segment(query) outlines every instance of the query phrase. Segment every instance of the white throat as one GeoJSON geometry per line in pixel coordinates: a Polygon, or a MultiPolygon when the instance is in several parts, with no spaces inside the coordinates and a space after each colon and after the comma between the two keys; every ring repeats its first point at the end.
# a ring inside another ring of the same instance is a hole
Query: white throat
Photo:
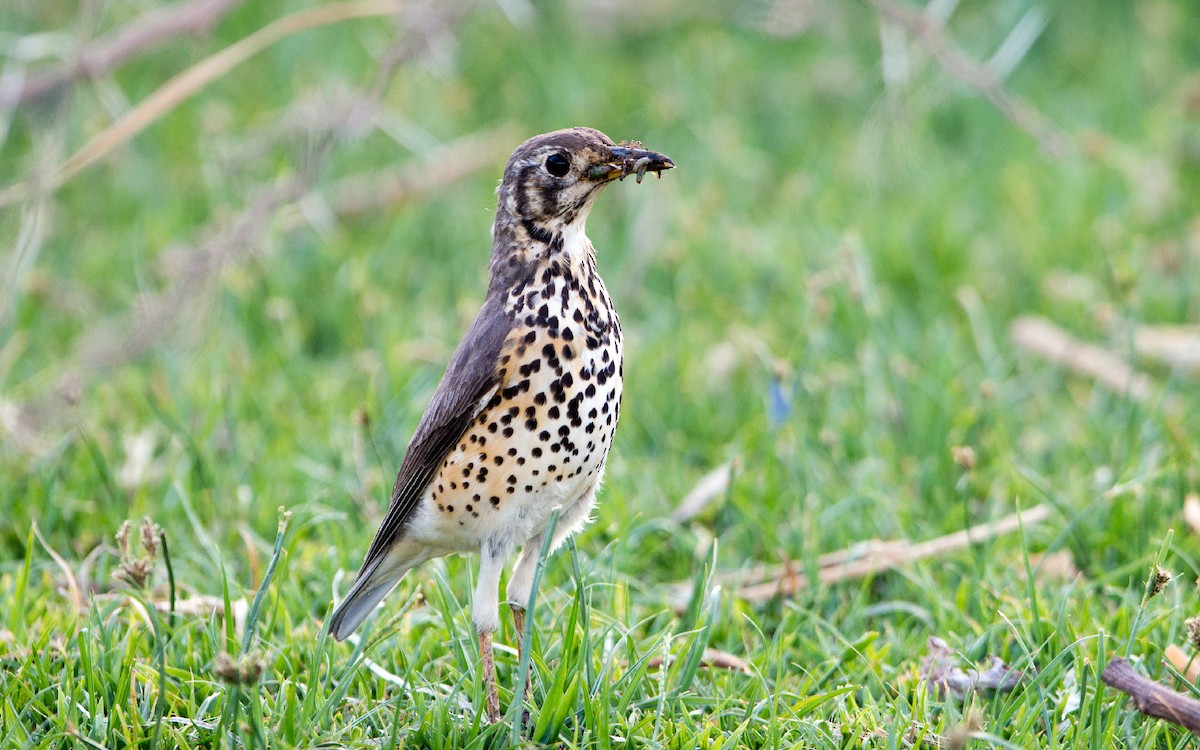
{"type": "Polygon", "coordinates": [[[581,216],[572,223],[562,227],[562,254],[573,264],[583,264],[588,257],[594,253],[592,245],[585,233],[585,222],[586,216],[581,216]]]}

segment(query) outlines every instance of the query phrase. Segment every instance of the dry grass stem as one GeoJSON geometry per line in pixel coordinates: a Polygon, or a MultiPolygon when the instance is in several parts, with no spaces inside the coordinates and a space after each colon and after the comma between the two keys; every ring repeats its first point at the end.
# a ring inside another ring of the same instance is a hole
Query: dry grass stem
{"type": "Polygon", "coordinates": [[[36,520],[32,524],[33,532],[39,542],[58,567],[63,574],[74,610],[77,616],[84,611],[85,604],[81,589],[74,573],[70,566],[62,556],[50,546],[42,534],[36,520]]]}
{"type": "Polygon", "coordinates": [[[1200,326],[1190,325],[1162,325],[1158,326],[1139,326],[1133,330],[1133,344],[1135,350],[1140,356],[1157,361],[1173,369],[1195,373],[1200,373],[1200,326]]]}
{"type": "Polygon", "coordinates": [[[728,489],[739,464],[739,460],[735,458],[712,470],[702,477],[695,486],[681,501],[670,517],[677,523],[684,523],[694,518],[704,511],[711,503],[724,495],[728,489]]]}
{"type": "Polygon", "coordinates": [[[173,38],[185,34],[202,34],[209,30],[243,0],[193,0],[174,4],[149,13],[126,26],[109,38],[95,41],[78,52],[74,59],[54,69],[33,74],[20,88],[0,92],[0,109],[15,103],[24,104],[46,97],[79,80],[98,78],[107,74],[132,58],[150,51],[173,38]]]}
{"type": "Polygon", "coordinates": [[[1010,337],[1019,347],[1075,372],[1089,376],[1113,391],[1143,403],[1148,402],[1152,395],[1151,381],[1146,375],[1137,372],[1115,353],[1099,347],[1079,341],[1050,321],[1040,317],[1026,316],[1015,319],[1010,328],[1010,337]]]}
{"type": "Polygon", "coordinates": [[[1051,156],[1058,157],[1066,153],[1072,142],[1067,134],[1026,101],[1005,89],[999,76],[986,65],[975,60],[960,49],[945,33],[939,20],[920,10],[887,0],[869,0],[871,4],[881,16],[900,26],[913,38],[919,41],[944,70],[982,96],[1006,118],[1037,141],[1043,150],[1051,156]]]}
{"type": "MultiPolygon", "coordinates": [[[[281,40],[302,31],[351,19],[392,15],[400,9],[399,0],[349,0],[344,2],[299,11],[275,20],[255,32],[174,76],[119,120],[98,134],[49,174],[38,188],[47,191],[55,190],[80,172],[121,146],[187,99],[243,62],[281,40]]],[[[0,191],[0,207],[29,198],[25,185],[17,184],[0,191]]]]}

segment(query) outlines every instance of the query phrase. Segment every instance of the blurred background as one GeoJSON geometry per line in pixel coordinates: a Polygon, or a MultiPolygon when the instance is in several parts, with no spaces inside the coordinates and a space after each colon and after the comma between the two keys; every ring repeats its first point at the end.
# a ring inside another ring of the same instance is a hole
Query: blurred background
{"type": "MultiPolygon", "coordinates": [[[[280,603],[293,627],[317,633],[336,584],[352,574],[377,523],[407,441],[454,347],[483,299],[495,186],[511,148],[542,131],[583,124],[669,154],[679,166],[661,179],[607,190],[588,226],[627,335],[626,403],[596,521],[547,573],[554,608],[570,600],[573,555],[600,581],[595,607],[627,617],[646,638],[671,621],[672,583],[777,562],[814,573],[818,555],[873,539],[927,539],[1045,502],[1052,510],[1047,526],[886,577],[762,607],[728,596],[717,636],[731,651],[818,618],[837,625],[766,658],[812,663],[866,629],[904,652],[888,662],[902,671],[927,633],[952,631],[970,654],[1014,653],[996,611],[1052,640],[1015,572],[1031,554],[1060,553],[1090,589],[1137,602],[1146,568],[1165,547],[1194,579],[1196,542],[1166,535],[1198,487],[1200,236],[1200,5],[1162,0],[1128,3],[997,0],[838,3],[816,0],[320,3],[227,0],[15,0],[0,10],[0,581],[12,592],[26,564],[45,593],[59,586],[50,548],[75,567],[81,586],[107,590],[114,534],[123,519],[150,516],[165,529],[181,589],[219,597],[223,583],[252,592],[262,577],[281,506],[293,513],[280,603]]],[[[53,628],[62,606],[50,593],[6,626],[11,641],[53,628]]],[[[438,580],[466,599],[472,564],[453,559],[436,567],[438,580]]],[[[1084,601],[1074,619],[1120,631],[1129,619],[1084,601]]],[[[823,680],[858,679],[835,661],[823,680]]],[[[471,631],[463,618],[441,626],[465,640],[471,631]]],[[[405,591],[433,585],[425,572],[405,581],[405,591]]],[[[427,669],[468,669],[438,656],[427,669]]],[[[1069,632],[1046,648],[1075,649],[1069,632]]],[[[1155,622],[1178,633],[1182,619],[1155,622]]]]}

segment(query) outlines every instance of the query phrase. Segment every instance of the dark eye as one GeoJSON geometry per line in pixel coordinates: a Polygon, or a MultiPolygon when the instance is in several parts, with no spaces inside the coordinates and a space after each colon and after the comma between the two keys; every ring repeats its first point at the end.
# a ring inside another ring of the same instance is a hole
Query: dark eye
{"type": "Polygon", "coordinates": [[[547,157],[545,163],[545,167],[548,173],[556,177],[563,177],[568,173],[570,166],[569,162],[565,156],[560,153],[554,153],[547,157]]]}

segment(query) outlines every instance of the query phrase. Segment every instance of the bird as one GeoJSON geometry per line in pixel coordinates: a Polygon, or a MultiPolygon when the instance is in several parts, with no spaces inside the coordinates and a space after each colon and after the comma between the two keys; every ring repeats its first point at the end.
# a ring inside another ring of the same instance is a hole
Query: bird
{"type": "Polygon", "coordinates": [[[593,508],[618,421],[623,385],[623,352],[620,320],[597,269],[596,251],[585,233],[585,222],[596,199],[608,185],[632,175],[640,183],[647,172],[658,175],[676,165],[667,155],[644,149],[639,141],[617,143],[600,131],[582,126],[534,136],[516,148],[507,162],[497,192],[487,292],[479,312],[449,360],[444,374],[414,433],[398,471],[387,511],[368,549],[354,583],[327,620],[329,633],[339,642],[352,634],[409,570],[430,559],[456,553],[478,553],[481,560],[470,612],[477,633],[486,694],[486,717],[490,724],[501,719],[491,636],[500,623],[499,584],[507,560],[517,554],[505,594],[518,635],[523,631],[537,561],[553,515],[559,513],[549,541],[551,551],[586,524],[593,508]]]}

